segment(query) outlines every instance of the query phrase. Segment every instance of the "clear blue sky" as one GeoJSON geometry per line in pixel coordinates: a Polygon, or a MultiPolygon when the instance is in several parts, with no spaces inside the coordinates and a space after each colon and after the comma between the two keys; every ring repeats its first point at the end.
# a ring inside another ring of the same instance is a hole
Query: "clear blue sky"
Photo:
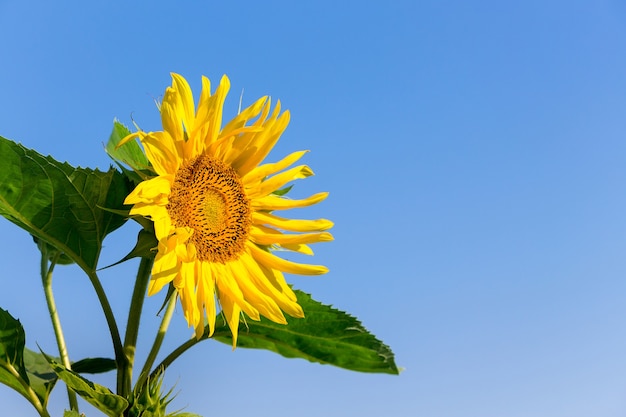
{"type": "MultiPolygon", "coordinates": [[[[321,300],[356,315],[375,334],[392,347],[404,372],[399,376],[359,374],[257,351],[237,349],[213,342],[202,343],[170,369],[165,384],[180,392],[173,405],[202,415],[315,416],[532,417],[624,416],[626,407],[626,8],[620,1],[399,1],[235,2],[231,1],[59,2],[0,0],[0,78],[2,82],[0,134],[74,165],[107,168],[110,163],[102,148],[115,117],[128,124],[134,119],[147,131],[160,127],[154,103],[170,82],[169,71],[181,72],[198,90],[202,73],[216,80],[226,72],[233,82],[226,115],[234,116],[242,89],[244,105],[267,93],[281,100],[293,118],[274,155],[310,148],[306,160],[317,176],[296,184],[295,193],[331,192],[330,199],[306,213],[333,218],[335,242],[317,245],[316,260],[332,270],[323,277],[291,277],[290,282],[321,300]]],[[[0,306],[20,318],[26,329],[28,347],[55,351],[38,276],[38,253],[27,234],[0,218],[0,306]]],[[[57,268],[54,283],[72,357],[113,356],[109,339],[93,330],[106,327],[89,283],[76,267],[57,268]]],[[[101,274],[118,315],[125,316],[136,263],[101,274]]],[[[118,260],[131,247],[136,228],[130,224],[107,240],[101,264],[118,260]]],[[[3,415],[37,416],[22,397],[0,386],[3,415]]],[[[190,335],[179,309],[166,344],[171,348],[190,335]]],[[[140,354],[150,344],[157,321],[148,314],[140,338],[140,354]]],[[[51,411],[60,416],[67,397],[59,385],[51,401],[51,411]]],[[[155,298],[146,306],[154,313],[162,300],[155,298]]],[[[99,376],[96,381],[112,385],[112,376],[99,376]]],[[[86,405],[87,416],[98,415],[86,405]]]]}

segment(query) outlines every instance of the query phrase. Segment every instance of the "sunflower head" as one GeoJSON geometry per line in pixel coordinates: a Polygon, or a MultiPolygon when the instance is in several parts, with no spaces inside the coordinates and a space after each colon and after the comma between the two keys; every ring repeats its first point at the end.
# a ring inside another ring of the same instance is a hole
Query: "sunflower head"
{"type": "Polygon", "coordinates": [[[308,244],[333,240],[328,231],[333,223],[325,219],[308,220],[285,218],[276,212],[313,205],[325,199],[328,193],[319,193],[303,199],[287,199],[280,190],[288,183],[314,174],[306,165],[293,166],[306,152],[295,152],[276,162],[265,163],[265,159],[287,126],[290,113],[280,111],[280,101],[272,110],[270,98],[262,97],[223,126],[222,119],[223,106],[230,84],[225,75],[213,93],[208,78],[202,77],[202,89],[197,107],[187,81],[178,74],[172,74],[172,85],[166,89],[160,108],[163,130],[151,132],[139,131],[123,139],[118,146],[138,136],[156,175],[140,183],[124,202],[133,206],[129,214],[147,217],[153,221],[158,245],[149,288],[149,296],[159,292],[165,285],[172,283],[180,300],[187,323],[194,327],[197,338],[214,331],[216,313],[219,306],[233,334],[233,345],[236,344],[239,322],[242,312],[255,321],[263,316],[277,323],[286,323],[284,313],[294,317],[303,317],[303,312],[284,277],[284,273],[315,275],[328,272],[324,266],[297,263],[276,255],[275,251],[313,254],[308,244]]]}

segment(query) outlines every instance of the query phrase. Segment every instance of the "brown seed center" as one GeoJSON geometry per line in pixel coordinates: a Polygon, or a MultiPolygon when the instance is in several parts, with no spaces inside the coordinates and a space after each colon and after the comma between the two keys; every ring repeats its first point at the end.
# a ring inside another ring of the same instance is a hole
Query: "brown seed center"
{"type": "Polygon", "coordinates": [[[175,227],[191,227],[194,231],[190,240],[196,247],[198,260],[216,262],[225,262],[236,259],[244,250],[251,223],[250,203],[245,194],[243,184],[234,170],[222,162],[206,155],[202,155],[180,167],[176,174],[166,208],[175,227]]]}

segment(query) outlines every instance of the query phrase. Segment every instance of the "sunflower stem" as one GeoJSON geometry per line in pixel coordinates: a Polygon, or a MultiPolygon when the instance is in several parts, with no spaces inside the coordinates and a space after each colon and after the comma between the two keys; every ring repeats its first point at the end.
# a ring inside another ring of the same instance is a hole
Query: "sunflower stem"
{"type": "MultiPolygon", "coordinates": [[[[204,340],[209,338],[207,333],[205,332],[204,336],[199,339],[193,337],[180,345],[163,359],[154,369],[154,370],[150,376],[151,379],[156,376],[159,370],[164,370],[168,367],[179,357],[185,352],[198,343],[204,340]]],[[[210,337],[214,338],[222,336],[227,336],[231,333],[217,331],[210,337]]]]}
{"type": "Polygon", "coordinates": [[[122,343],[119,330],[110,304],[96,272],[92,271],[87,273],[90,280],[95,291],[106,319],[111,337],[115,355],[116,366],[118,370],[118,377],[119,375],[119,370],[124,369],[127,365],[127,360],[122,343]]]}
{"type": "Polygon", "coordinates": [[[142,258],[138,270],[130,306],[124,343],[124,351],[127,362],[125,367],[121,368],[118,372],[118,385],[117,389],[118,393],[126,398],[130,392],[132,383],[132,375],[138,335],[140,320],[153,262],[153,258],[142,258]]]}
{"type": "MultiPolygon", "coordinates": [[[[40,248],[42,256],[41,259],[41,275],[44,292],[55,336],[60,357],[63,365],[66,369],[71,370],[71,364],[61,324],[52,289],[52,281],[53,271],[60,254],[56,251],[48,266],[48,251],[45,244],[41,244],[40,248]]],[[[67,390],[70,409],[79,411],[76,393],[67,385],[67,390]]]]}
{"type": "Polygon", "coordinates": [[[150,376],[151,379],[157,375],[159,370],[165,370],[170,365],[180,356],[186,351],[200,341],[194,337],[191,338],[179,346],[173,351],[164,358],[154,369],[150,376]]]}
{"type": "Polygon", "coordinates": [[[42,417],[50,417],[50,416],[47,410],[41,403],[39,398],[33,389],[30,385],[28,381],[25,381],[17,370],[12,366],[4,367],[14,378],[18,380],[20,384],[24,390],[26,394],[22,393],[25,397],[34,407],[38,413],[42,417]]]}
{"type": "Polygon", "coordinates": [[[145,384],[151,369],[158,354],[168,328],[175,309],[177,297],[175,296],[171,296],[168,301],[168,303],[152,347],[151,351],[150,351],[136,384],[136,388],[140,388],[145,384]]]}

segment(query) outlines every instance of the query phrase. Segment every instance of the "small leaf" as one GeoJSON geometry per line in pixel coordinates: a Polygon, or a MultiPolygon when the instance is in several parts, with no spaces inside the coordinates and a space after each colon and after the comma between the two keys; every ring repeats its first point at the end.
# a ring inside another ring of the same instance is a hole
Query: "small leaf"
{"type": "Polygon", "coordinates": [[[40,353],[35,352],[25,347],[24,352],[24,362],[30,381],[30,385],[42,402],[43,406],[46,406],[49,396],[58,379],[52,368],[50,366],[44,356],[40,353]]]}
{"type": "Polygon", "coordinates": [[[126,219],[106,209],[119,210],[123,208],[123,201],[130,191],[130,185],[124,175],[112,168],[107,172],[82,168],[75,168],[66,163],[61,163],[50,157],[46,157],[0,136],[0,214],[33,235],[49,244],[70,258],[88,273],[95,270],[105,236],[122,225],[126,219]]]}
{"type": "Polygon", "coordinates": [[[51,376],[36,357],[34,353],[25,348],[25,333],[19,321],[11,316],[6,310],[0,309],[0,382],[16,390],[38,409],[45,408],[50,393],[56,380],[56,375],[51,376]]]}
{"type": "Polygon", "coordinates": [[[294,184],[290,185],[281,189],[276,190],[271,193],[278,196],[283,196],[290,192],[293,187],[293,185],[294,184]]]}
{"type": "Polygon", "coordinates": [[[44,354],[50,365],[59,378],[63,380],[67,385],[70,388],[92,405],[104,413],[111,417],[118,417],[128,406],[128,401],[124,398],[113,393],[107,388],[92,382],[72,371],[67,369],[47,355],[44,354]]]}
{"type": "Polygon", "coordinates": [[[105,148],[108,155],[117,162],[125,164],[134,171],[130,171],[121,166],[124,173],[136,183],[140,182],[144,180],[142,172],[151,169],[150,164],[145,154],[136,140],[132,140],[119,147],[117,146],[123,138],[131,134],[129,129],[118,121],[114,119],[114,124],[112,132],[105,148]]]}
{"type": "Polygon", "coordinates": [[[74,410],[65,410],[63,416],[64,417],[85,417],[85,415],[84,414],[80,414],[78,411],[74,410]]]}
{"type": "Polygon", "coordinates": [[[0,308],[0,366],[5,367],[4,365],[13,367],[24,381],[29,381],[24,364],[23,354],[25,345],[25,333],[21,323],[10,315],[7,311],[0,308]]]}
{"type": "MultiPolygon", "coordinates": [[[[237,346],[245,348],[267,349],[289,358],[303,358],[313,362],[333,365],[350,370],[364,372],[398,374],[399,372],[394,360],[394,356],[390,348],[366,330],[357,319],[343,312],[313,300],[309,295],[300,291],[296,291],[297,298],[305,313],[305,319],[291,319],[288,325],[277,324],[264,318],[259,321],[248,320],[247,323],[240,323],[237,346]]],[[[214,339],[232,346],[232,336],[228,326],[221,320],[217,321],[222,324],[216,326],[214,339]]]]}
{"type": "Polygon", "coordinates": [[[73,372],[80,373],[87,373],[91,374],[104,373],[116,369],[116,364],[115,360],[108,358],[86,358],[73,363],[72,363],[71,367],[73,372]]]}
{"type": "Polygon", "coordinates": [[[156,249],[158,245],[158,241],[153,231],[142,229],[139,233],[135,247],[122,259],[101,269],[105,269],[120,264],[135,257],[152,258],[156,257],[156,249]]]}

